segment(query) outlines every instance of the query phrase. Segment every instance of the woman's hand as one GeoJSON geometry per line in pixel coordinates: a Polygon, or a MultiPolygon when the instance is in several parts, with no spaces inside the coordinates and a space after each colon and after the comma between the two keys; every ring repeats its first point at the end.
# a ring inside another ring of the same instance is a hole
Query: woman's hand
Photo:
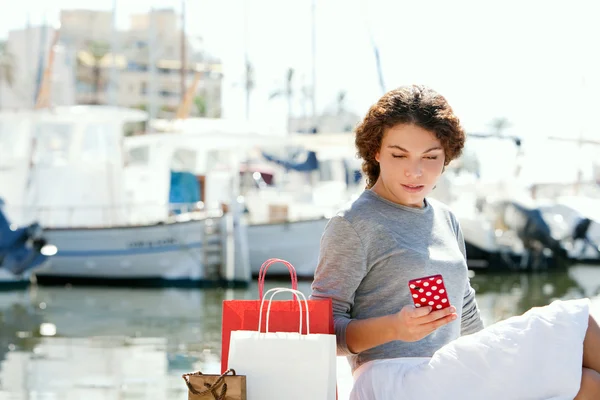
{"type": "Polygon", "coordinates": [[[401,309],[401,311],[391,316],[393,328],[395,332],[396,340],[400,340],[406,342],[412,342],[420,340],[427,336],[442,326],[454,321],[457,317],[455,306],[451,306],[442,310],[432,311],[432,307],[422,307],[418,308],[413,305],[407,305],[401,309]]]}
{"type": "Polygon", "coordinates": [[[410,305],[404,307],[399,313],[364,319],[354,319],[346,326],[346,343],[350,352],[355,354],[395,340],[400,340],[406,342],[412,342],[420,340],[430,334],[438,328],[452,321],[457,318],[456,309],[452,306],[442,310],[431,311],[431,306],[418,308],[410,305]]]}

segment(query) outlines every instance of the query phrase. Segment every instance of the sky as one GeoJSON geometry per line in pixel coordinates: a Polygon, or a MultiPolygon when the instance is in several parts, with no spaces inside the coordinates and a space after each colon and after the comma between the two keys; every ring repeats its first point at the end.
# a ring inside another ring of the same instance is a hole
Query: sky
{"type": "MultiPolygon", "coordinates": [[[[530,0],[478,1],[474,0],[404,1],[362,0],[316,0],[316,105],[319,112],[335,109],[337,94],[342,90],[347,93],[346,108],[362,116],[381,95],[372,42],[379,48],[386,91],[405,84],[417,83],[429,85],[446,97],[467,129],[473,131],[490,131],[490,121],[496,118],[508,118],[510,125],[505,133],[534,138],[552,135],[576,138],[580,135],[600,139],[600,133],[595,122],[600,99],[596,94],[600,88],[600,58],[597,41],[600,36],[600,26],[595,20],[600,8],[594,0],[552,1],[530,0]]],[[[245,110],[243,84],[245,51],[256,70],[256,86],[251,99],[251,119],[284,121],[286,106],[284,99],[269,100],[269,95],[283,86],[287,68],[296,70],[296,94],[292,112],[297,116],[310,113],[310,101],[300,95],[302,82],[309,87],[311,80],[311,0],[186,0],[188,32],[203,37],[208,50],[222,60],[225,76],[223,89],[224,115],[229,118],[242,118],[245,110]]],[[[25,27],[28,14],[32,24],[41,23],[43,13],[57,20],[59,8],[110,9],[113,0],[59,0],[43,2],[38,0],[0,1],[9,5],[0,12],[0,37],[5,37],[10,29],[25,27]]],[[[118,27],[127,28],[129,14],[148,11],[151,6],[180,8],[181,1],[117,0],[118,27]]]]}

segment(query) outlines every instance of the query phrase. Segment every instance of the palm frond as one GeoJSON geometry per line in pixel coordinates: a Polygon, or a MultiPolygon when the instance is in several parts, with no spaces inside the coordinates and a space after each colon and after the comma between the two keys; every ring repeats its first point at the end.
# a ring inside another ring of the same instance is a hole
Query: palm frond
{"type": "Polygon", "coordinates": [[[14,57],[12,53],[7,49],[6,42],[0,42],[0,81],[6,82],[11,87],[14,83],[14,78],[15,68],[14,57]]]}

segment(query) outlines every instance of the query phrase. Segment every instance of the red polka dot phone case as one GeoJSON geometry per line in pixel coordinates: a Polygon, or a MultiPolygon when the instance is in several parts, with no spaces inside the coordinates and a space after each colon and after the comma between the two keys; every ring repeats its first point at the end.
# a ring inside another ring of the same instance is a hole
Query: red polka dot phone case
{"type": "Polygon", "coordinates": [[[411,280],[410,280],[408,284],[415,307],[431,306],[433,311],[440,310],[449,307],[450,305],[443,278],[441,274],[439,274],[411,280]]]}

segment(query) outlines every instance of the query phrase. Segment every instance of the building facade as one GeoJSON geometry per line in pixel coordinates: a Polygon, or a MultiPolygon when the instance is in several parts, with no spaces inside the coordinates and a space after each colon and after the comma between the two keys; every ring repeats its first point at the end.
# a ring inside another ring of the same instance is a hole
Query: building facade
{"type": "MultiPolygon", "coordinates": [[[[173,116],[183,97],[181,79],[182,32],[178,24],[178,15],[170,8],[145,14],[131,15],[130,30],[113,32],[113,14],[109,11],[75,10],[61,10],[60,44],[54,66],[53,104],[113,104],[151,111],[153,116],[167,118],[173,116]],[[60,99],[54,95],[55,91],[62,93],[60,99]]],[[[185,36],[185,87],[189,88],[197,75],[199,79],[190,112],[191,116],[219,117],[221,113],[221,93],[222,71],[220,61],[205,52],[201,38],[185,36]]],[[[11,88],[1,87],[3,93],[27,90],[35,94],[37,64],[30,61],[38,58],[40,46],[27,46],[26,42],[41,43],[35,35],[35,28],[9,33],[8,47],[19,53],[15,60],[16,70],[27,64],[27,71],[11,88]]],[[[23,102],[16,102],[13,96],[5,99],[5,105],[24,107],[23,102]]],[[[47,49],[53,35],[49,34],[45,44],[47,49]]]]}

